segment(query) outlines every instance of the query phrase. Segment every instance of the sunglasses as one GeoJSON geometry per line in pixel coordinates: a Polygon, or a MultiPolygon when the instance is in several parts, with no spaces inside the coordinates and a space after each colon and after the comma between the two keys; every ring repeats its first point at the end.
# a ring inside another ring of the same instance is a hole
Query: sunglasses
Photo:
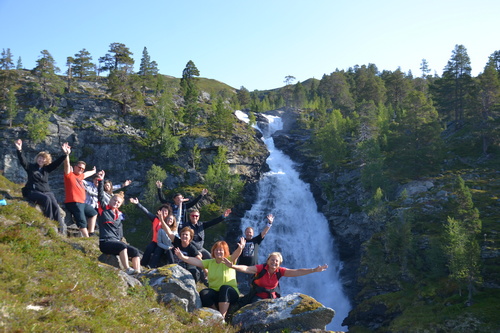
{"type": "Polygon", "coordinates": [[[189,215],[192,217],[199,217],[199,215],[189,215]]]}

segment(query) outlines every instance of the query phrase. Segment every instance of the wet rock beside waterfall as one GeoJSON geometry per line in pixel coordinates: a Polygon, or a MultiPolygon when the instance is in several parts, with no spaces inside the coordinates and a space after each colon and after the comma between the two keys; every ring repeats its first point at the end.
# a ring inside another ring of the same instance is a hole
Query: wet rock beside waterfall
{"type": "Polygon", "coordinates": [[[309,296],[298,293],[294,293],[278,299],[272,299],[262,300],[245,306],[235,313],[232,320],[232,325],[241,325],[242,331],[247,332],[281,332],[285,330],[299,331],[324,330],[334,317],[335,313],[333,309],[325,307],[313,298],[309,296]]]}

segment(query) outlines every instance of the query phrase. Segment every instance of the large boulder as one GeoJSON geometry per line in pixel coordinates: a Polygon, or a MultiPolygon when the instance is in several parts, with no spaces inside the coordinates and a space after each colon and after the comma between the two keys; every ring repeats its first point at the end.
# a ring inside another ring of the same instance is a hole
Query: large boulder
{"type": "Polygon", "coordinates": [[[175,302],[187,311],[191,312],[201,307],[201,300],[197,291],[195,282],[190,272],[178,265],[174,264],[165,266],[145,272],[140,275],[146,277],[149,281],[149,283],[157,293],[159,301],[165,303],[175,302]]]}
{"type": "Polygon", "coordinates": [[[318,330],[324,330],[334,317],[335,313],[333,309],[325,307],[314,299],[312,297],[298,293],[294,293],[278,299],[273,299],[261,300],[245,306],[235,313],[232,320],[232,325],[240,325],[243,332],[281,332],[284,330],[303,331],[318,330]]]}

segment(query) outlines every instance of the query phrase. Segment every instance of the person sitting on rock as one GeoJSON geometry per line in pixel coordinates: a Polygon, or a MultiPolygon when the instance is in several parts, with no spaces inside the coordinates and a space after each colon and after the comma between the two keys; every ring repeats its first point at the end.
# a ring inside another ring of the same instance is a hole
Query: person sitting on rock
{"type": "Polygon", "coordinates": [[[103,170],[98,173],[99,178],[98,183],[98,200],[99,204],[98,211],[98,220],[100,233],[99,236],[99,248],[103,254],[119,255],[120,261],[127,274],[135,274],[141,272],[140,258],[140,254],[138,249],[130,245],[125,243],[121,240],[122,218],[119,209],[124,201],[124,193],[120,192],[112,196],[107,205],[104,201],[104,191],[103,180],[105,173],[103,170]],[[129,257],[132,262],[132,267],[129,266],[129,257]]]}
{"type": "Polygon", "coordinates": [[[22,139],[17,139],[15,143],[18,158],[21,165],[27,172],[28,179],[26,184],[22,191],[22,196],[37,204],[41,207],[43,214],[47,217],[59,223],[60,232],[64,232],[66,226],[60,214],[60,208],[54,194],[51,190],[48,182],[49,174],[60,166],[65,160],[70,151],[68,143],[63,143],[62,148],[64,154],[54,161],[52,161],[52,157],[50,153],[43,151],[38,153],[35,158],[35,163],[28,163],[26,158],[22,150],[22,139]]]}
{"type": "Polygon", "coordinates": [[[138,198],[130,198],[130,202],[135,205],[144,212],[152,223],[152,240],[147,246],[144,252],[141,262],[141,266],[149,266],[150,268],[154,268],[158,267],[161,257],[164,252],[164,249],[158,245],[158,233],[162,228],[162,221],[166,219],[170,214],[170,207],[168,204],[164,204],[157,209],[156,215],[149,212],[149,210],[140,204],[138,198]]]}
{"type": "Polygon", "coordinates": [[[209,253],[204,247],[205,229],[213,226],[225,220],[226,217],[231,213],[231,209],[225,210],[223,214],[216,218],[209,221],[201,222],[200,219],[200,211],[194,208],[188,209],[189,222],[185,226],[189,227],[194,230],[194,236],[192,241],[197,250],[202,253],[203,259],[207,259],[211,258],[209,253]]]}
{"type": "MultiPolygon", "coordinates": [[[[175,256],[173,251],[174,247],[172,241],[169,237],[164,228],[160,228],[158,232],[157,241],[158,246],[163,249],[166,259],[166,264],[171,264],[175,263],[175,256]]],[[[170,214],[166,219],[165,222],[169,228],[176,238],[179,238],[177,221],[174,215],[170,214]]]]}
{"type": "Polygon", "coordinates": [[[236,265],[232,262],[224,258],[224,263],[228,267],[247,274],[254,274],[252,282],[252,289],[249,295],[246,296],[248,302],[254,302],[260,299],[272,299],[280,297],[279,286],[279,279],[282,277],[297,277],[317,272],[321,272],[327,269],[329,265],[320,265],[314,268],[288,269],[280,266],[283,261],[282,256],[280,252],[274,252],[269,255],[265,264],[252,266],[240,265],[236,265]]]}
{"type": "Polygon", "coordinates": [[[239,298],[239,293],[236,280],[236,272],[224,264],[224,262],[235,263],[245,245],[245,239],[242,237],[236,250],[230,255],[228,244],[224,241],[218,241],[212,246],[211,253],[213,259],[209,259],[201,260],[197,258],[185,256],[179,249],[175,249],[175,253],[180,259],[189,264],[208,270],[208,288],[201,290],[200,295],[203,307],[210,307],[219,311],[224,318],[225,318],[230,305],[237,302],[239,298]]]}
{"type": "Polygon", "coordinates": [[[192,239],[194,235],[194,231],[190,227],[185,227],[181,230],[179,236],[181,237],[176,237],[172,230],[168,226],[164,221],[164,229],[171,241],[174,248],[174,251],[177,256],[175,261],[182,267],[189,271],[192,275],[196,283],[202,278],[201,273],[199,269],[189,261],[181,260],[179,254],[185,258],[191,258],[201,260],[202,256],[201,254],[192,243],[192,239]]]}

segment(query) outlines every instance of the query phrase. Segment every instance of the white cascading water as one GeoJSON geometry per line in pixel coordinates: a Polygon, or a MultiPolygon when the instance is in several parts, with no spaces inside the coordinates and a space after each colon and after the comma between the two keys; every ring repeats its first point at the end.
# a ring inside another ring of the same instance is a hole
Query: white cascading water
{"type": "MultiPolygon", "coordinates": [[[[328,222],[324,216],[318,212],[317,205],[310,190],[309,185],[300,180],[298,172],[294,168],[294,162],[283,153],[275,148],[271,135],[282,128],[282,122],[280,117],[266,116],[269,121],[269,129],[263,131],[264,141],[270,153],[267,162],[271,170],[264,174],[258,185],[258,196],[250,211],[247,211],[241,222],[242,233],[249,226],[253,227],[257,235],[265,226],[265,216],[273,214],[275,219],[272,227],[259,248],[259,263],[264,263],[269,253],[277,251],[282,253],[284,260],[282,266],[288,268],[313,268],[319,265],[328,264],[328,269],[320,273],[313,273],[305,276],[282,278],[280,284],[282,295],[297,292],[312,296],[322,304],[335,310],[335,316],[326,329],[337,331],[344,331],[348,328],[341,325],[350,310],[350,303],[344,291],[338,274],[343,264],[339,261],[334,239],[329,230],[328,222]]],[[[242,111],[236,111],[237,118],[248,123],[248,117],[242,111]]]]}

